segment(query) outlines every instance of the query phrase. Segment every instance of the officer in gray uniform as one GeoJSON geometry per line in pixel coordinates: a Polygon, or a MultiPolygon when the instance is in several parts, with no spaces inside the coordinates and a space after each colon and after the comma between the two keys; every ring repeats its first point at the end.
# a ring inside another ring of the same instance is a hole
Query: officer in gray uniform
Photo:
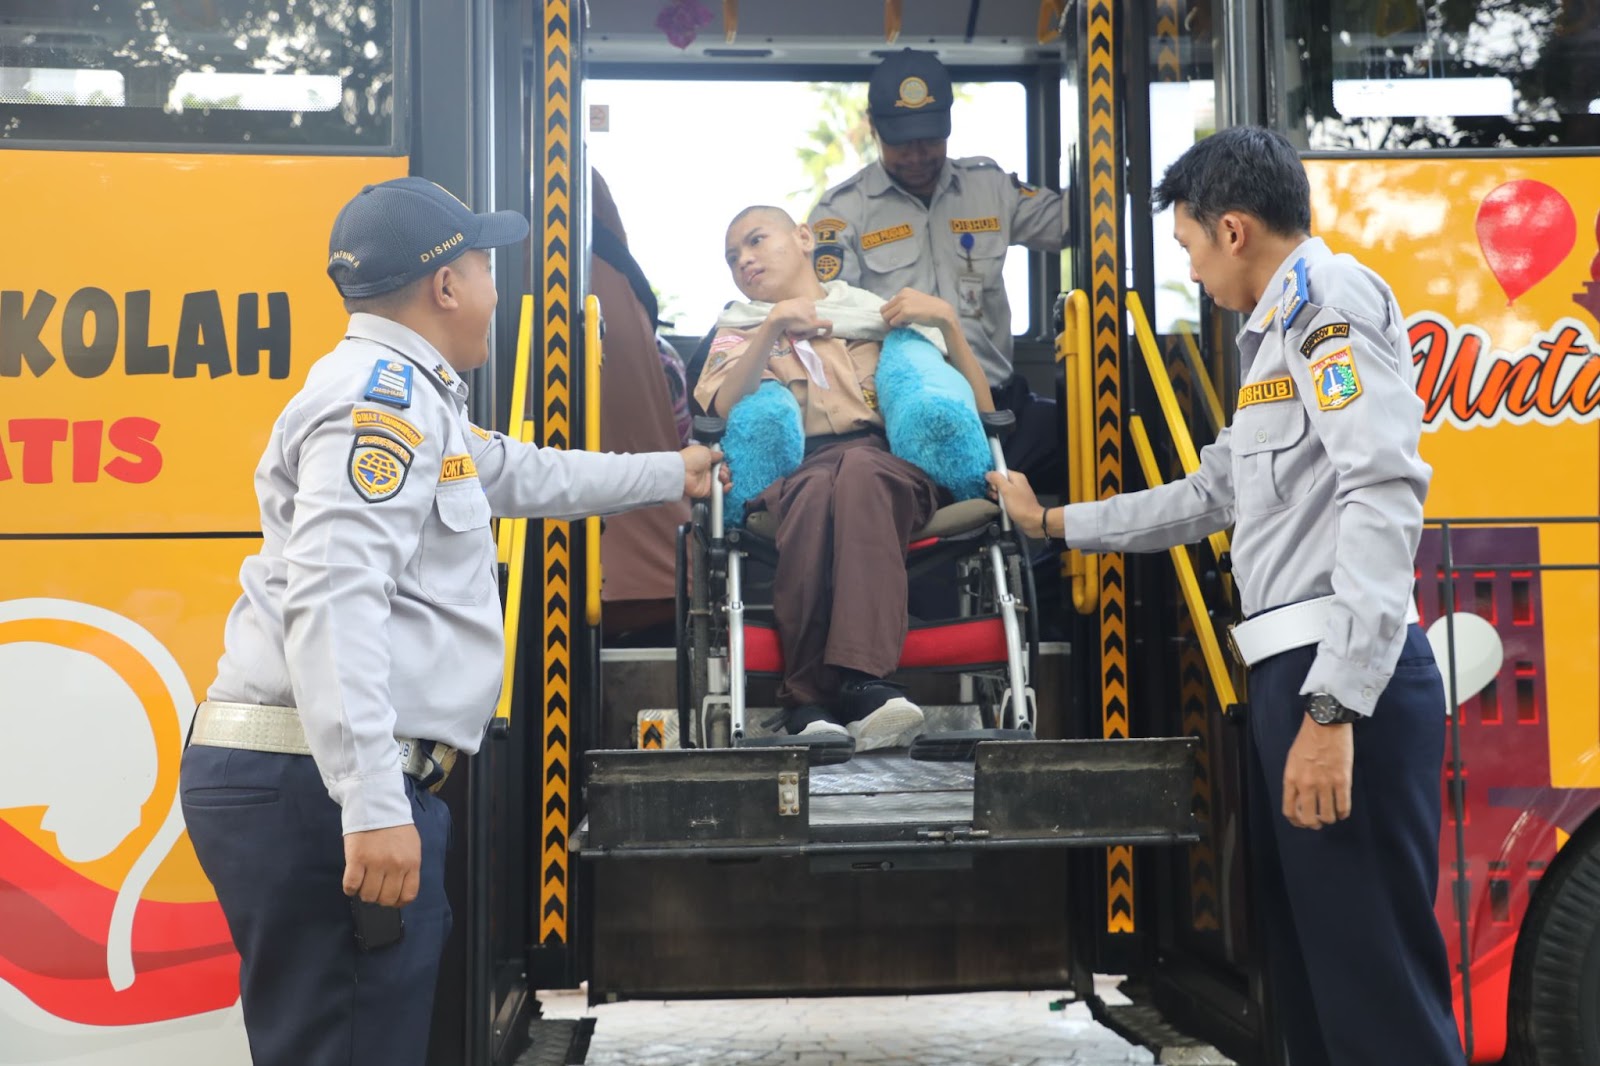
{"type": "Polygon", "coordinates": [[[907,49],[884,58],[870,78],[868,108],[881,159],[826,192],[808,218],[816,242],[813,258],[819,281],[841,280],[889,299],[905,288],[936,295],[958,309],[964,333],[993,389],[996,409],[1016,411],[1019,425],[1006,444],[1010,466],[1036,475],[1055,475],[1060,448],[1052,403],[1031,396],[1025,381],[1014,374],[1011,312],[1001,273],[1010,245],[1058,252],[1069,238],[1062,194],[1028,185],[986,157],[946,158],[953,88],[949,73],[934,54],[907,49]]]}
{"type": "Polygon", "coordinates": [[[1233,422],[1202,455],[1200,469],[1179,482],[1098,502],[1042,510],[1023,478],[990,479],[1024,529],[1091,551],[1151,551],[1195,541],[1234,523],[1233,558],[1246,621],[1231,631],[1236,654],[1250,669],[1249,847],[1270,985],[1293,1066],[1461,1066],[1463,1055],[1454,1020],[1446,948],[1435,916],[1445,704],[1442,681],[1414,605],[1414,564],[1431,470],[1418,456],[1422,406],[1411,385],[1404,317],[1385,281],[1310,235],[1309,182],[1292,146],[1276,132],[1234,127],[1200,141],[1171,166],[1156,192],[1157,207],[1175,206],[1175,236],[1190,254],[1192,274],[1220,306],[1250,314],[1238,338],[1241,387],[1233,422]]]}
{"type": "Polygon", "coordinates": [[[279,416],[255,475],[264,544],[241,568],[242,594],[226,622],[224,654],[183,756],[179,792],[199,863],[215,887],[241,960],[242,1005],[254,1066],[424,1063],[440,953],[452,922],[442,883],[451,816],[435,791],[459,754],[476,751],[500,691],[505,652],[491,515],[572,518],[668,501],[709,490],[710,451],[622,455],[550,451],[480,429],[467,420],[465,372],[485,363],[496,292],[487,249],[522,242],[529,223],[514,211],[477,215],[440,187],[417,177],[368,186],[342,209],[333,226],[327,270],[353,313],[344,340],[311,367],[303,387],[279,416]]]}

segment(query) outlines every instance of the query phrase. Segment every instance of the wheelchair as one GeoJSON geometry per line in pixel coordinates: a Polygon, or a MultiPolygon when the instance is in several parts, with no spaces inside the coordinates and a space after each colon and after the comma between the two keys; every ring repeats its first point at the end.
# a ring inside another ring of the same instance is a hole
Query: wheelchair
{"type": "MultiPolygon", "coordinates": [[[[981,741],[1033,739],[1036,703],[1031,680],[1038,676],[1039,627],[1033,576],[1026,541],[997,504],[985,498],[947,504],[913,535],[906,554],[910,587],[929,581],[953,582],[954,607],[935,618],[912,617],[896,675],[927,672],[960,675],[959,707],[976,711],[977,727],[924,733],[910,745],[910,758],[934,761],[970,761],[981,741]]],[[[723,748],[783,746],[807,748],[813,766],[846,761],[854,755],[854,738],[837,735],[788,735],[780,722],[763,728],[751,719],[747,698],[749,677],[781,677],[784,655],[773,620],[770,583],[777,560],[775,519],[766,512],[754,512],[743,527],[725,521],[721,483],[714,478],[711,498],[694,502],[690,519],[677,532],[676,632],[679,733],[685,746],[723,748]]],[[[982,414],[996,470],[1005,471],[1001,440],[1015,423],[1010,411],[982,414]]],[[[696,416],[695,439],[708,446],[720,444],[726,424],[720,417],[696,416]]]]}

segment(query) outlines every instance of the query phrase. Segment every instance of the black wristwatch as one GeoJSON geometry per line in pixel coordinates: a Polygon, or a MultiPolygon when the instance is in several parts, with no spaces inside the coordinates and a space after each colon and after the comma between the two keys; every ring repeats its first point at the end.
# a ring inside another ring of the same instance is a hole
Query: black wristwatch
{"type": "Polygon", "coordinates": [[[1306,698],[1305,709],[1308,716],[1317,724],[1325,726],[1339,724],[1353,723],[1360,717],[1356,712],[1340,703],[1335,696],[1325,693],[1311,693],[1306,698]]]}

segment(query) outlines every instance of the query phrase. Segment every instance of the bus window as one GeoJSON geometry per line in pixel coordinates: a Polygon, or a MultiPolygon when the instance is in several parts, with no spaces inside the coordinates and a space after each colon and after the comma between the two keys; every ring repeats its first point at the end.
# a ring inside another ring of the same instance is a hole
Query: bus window
{"type": "Polygon", "coordinates": [[[246,150],[298,146],[370,151],[391,148],[395,131],[394,62],[398,53],[391,0],[349,5],[266,5],[248,0],[161,6],[121,0],[90,4],[81,0],[23,0],[7,4],[0,18],[0,138],[10,142],[106,142],[103,146],[210,144],[246,150]]]}
{"type": "MultiPolygon", "coordinates": [[[[586,84],[586,103],[607,117],[604,128],[591,128],[587,143],[590,163],[603,175],[629,220],[629,249],[659,289],[661,316],[674,334],[700,336],[710,329],[722,305],[738,296],[722,258],[724,225],[739,208],[756,203],[775,203],[802,222],[825,190],[876,159],[876,148],[866,122],[866,84],[837,82],[634,80],[593,80],[586,84]]],[[[949,156],[983,155],[994,159],[1006,170],[1027,178],[1025,89],[1017,82],[957,83],[949,156]]],[[[1015,246],[1009,251],[1004,273],[1016,334],[1028,334],[1032,327],[1028,282],[1029,252],[1015,246]]]]}
{"type": "Polygon", "coordinates": [[[1289,46],[1284,51],[1287,103],[1282,125],[1303,147],[1313,150],[1400,150],[1426,148],[1577,147],[1600,145],[1600,68],[1592,60],[1600,51],[1600,7],[1568,0],[1458,0],[1451,2],[1313,0],[1283,4],[1289,46]]]}

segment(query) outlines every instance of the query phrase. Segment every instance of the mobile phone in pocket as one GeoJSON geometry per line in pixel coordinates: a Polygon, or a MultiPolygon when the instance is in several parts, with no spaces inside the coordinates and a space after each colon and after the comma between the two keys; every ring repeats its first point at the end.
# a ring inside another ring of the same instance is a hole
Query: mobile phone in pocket
{"type": "Polygon", "coordinates": [[[404,937],[404,924],[401,909],[363,901],[357,897],[351,900],[355,940],[361,950],[370,952],[398,944],[404,937]]]}

